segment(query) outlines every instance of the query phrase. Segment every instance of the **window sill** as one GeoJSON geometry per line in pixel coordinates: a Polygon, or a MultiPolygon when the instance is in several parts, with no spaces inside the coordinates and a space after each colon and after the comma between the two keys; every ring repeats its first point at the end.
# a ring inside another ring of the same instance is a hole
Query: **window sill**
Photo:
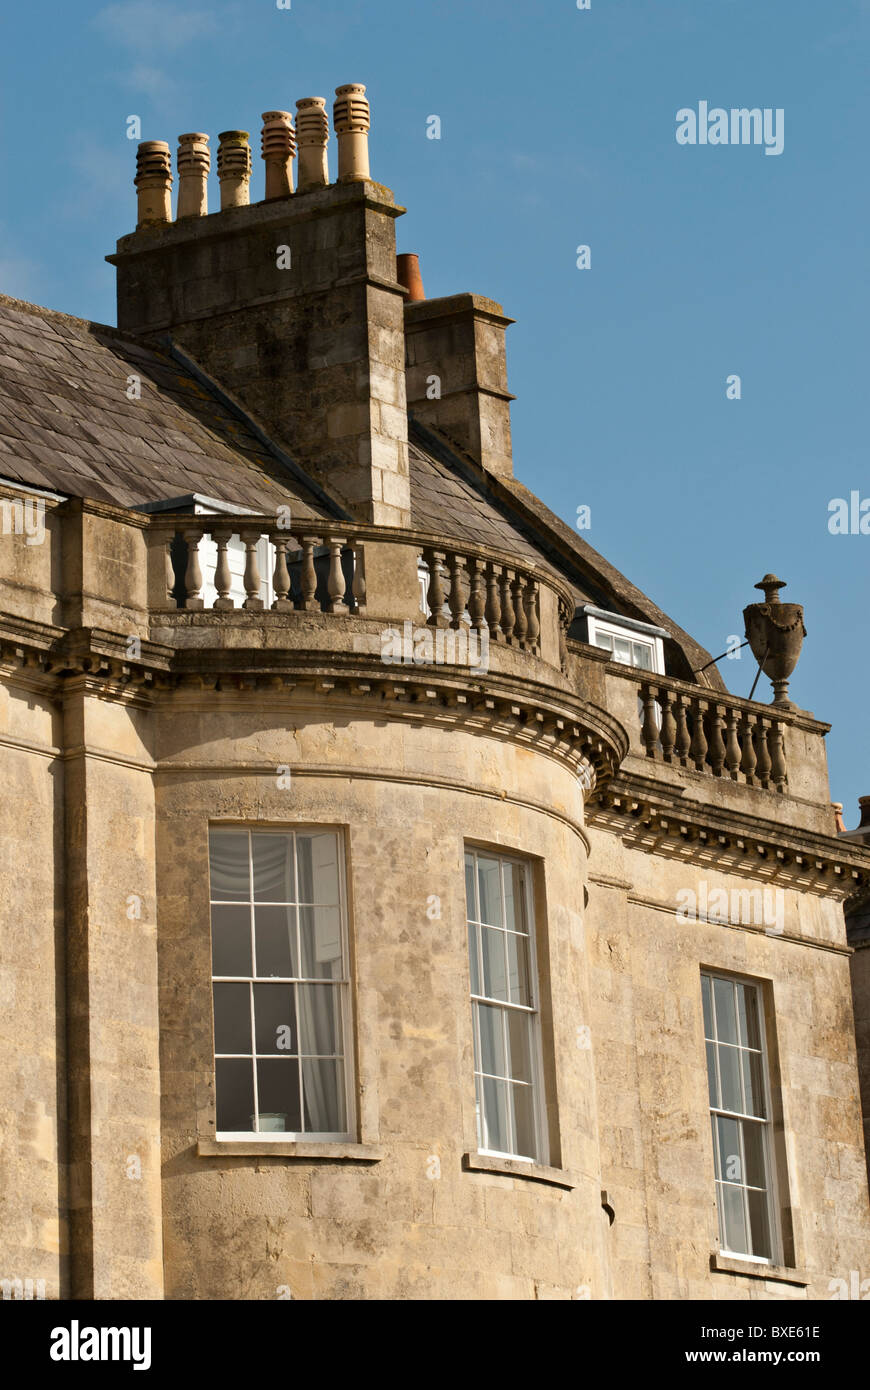
{"type": "Polygon", "coordinates": [[[243,1156],[294,1158],[302,1160],[322,1159],[340,1161],[377,1162],[385,1156],[382,1146],[341,1141],[318,1143],[310,1143],[302,1141],[265,1141],[254,1138],[250,1141],[220,1140],[199,1138],[197,1145],[197,1156],[202,1157],[216,1157],[243,1156]]]}
{"type": "Polygon", "coordinates": [[[572,1177],[564,1170],[525,1161],[492,1156],[476,1153],[465,1153],[462,1157],[462,1166],[465,1171],[485,1172],[535,1181],[573,1191],[576,1184],[572,1177]]]}
{"type": "Polygon", "coordinates": [[[809,1275],[798,1269],[742,1259],[736,1256],[725,1254],[720,1251],[716,1251],[711,1254],[710,1267],[713,1272],[720,1272],[804,1287],[808,1286],[810,1282],[809,1275]]]}

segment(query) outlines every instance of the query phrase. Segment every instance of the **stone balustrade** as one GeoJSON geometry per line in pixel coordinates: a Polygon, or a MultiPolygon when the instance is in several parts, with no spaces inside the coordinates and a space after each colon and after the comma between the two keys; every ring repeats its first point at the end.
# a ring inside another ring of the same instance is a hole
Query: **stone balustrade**
{"type": "Polygon", "coordinates": [[[311,611],[339,614],[365,614],[365,584],[361,543],[345,532],[320,526],[311,535],[307,526],[300,526],[296,535],[271,521],[254,518],[219,518],[192,517],[166,531],[163,543],[167,605],[194,611],[209,607],[218,611],[239,608],[250,611],[262,611],[268,606],[274,612],[311,611]],[[241,598],[230,563],[230,548],[236,537],[244,549],[243,586],[245,597],[241,598]],[[204,574],[203,542],[211,546],[213,562],[204,574]],[[215,595],[209,604],[204,595],[206,582],[215,595]]]}
{"type": "Polygon", "coordinates": [[[539,654],[541,625],[539,580],[529,568],[502,564],[471,551],[424,546],[421,553],[426,579],[426,614],[428,625],[445,628],[466,625],[474,631],[487,631],[490,640],[539,654]]]}
{"type": "Polygon", "coordinates": [[[280,526],[274,517],[227,515],[161,514],[149,518],[151,611],[274,611],[399,618],[408,616],[382,592],[374,609],[367,605],[366,552],[390,555],[395,574],[406,575],[397,589],[419,593],[417,619],[433,628],[463,628],[486,634],[489,641],[543,658],[558,666],[564,657],[565,633],[574,609],[569,590],[560,580],[488,547],[451,546],[427,533],[328,521],[306,521],[280,526]]]}
{"type": "Polygon", "coordinates": [[[788,786],[783,721],[774,713],[764,713],[757,705],[714,691],[703,694],[688,691],[662,677],[640,683],[641,736],[647,757],[749,785],[784,792],[788,786]]]}

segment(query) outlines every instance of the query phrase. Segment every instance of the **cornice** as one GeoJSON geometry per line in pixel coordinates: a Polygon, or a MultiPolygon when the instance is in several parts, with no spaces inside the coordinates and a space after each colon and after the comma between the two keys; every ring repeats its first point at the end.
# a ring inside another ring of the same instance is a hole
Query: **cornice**
{"type": "Polygon", "coordinates": [[[478,678],[457,667],[388,667],[374,658],[352,653],[277,649],[217,648],[180,650],[141,639],[137,658],[128,655],[130,637],[95,628],[69,630],[0,616],[0,673],[54,700],[74,691],[146,706],[169,696],[208,711],[229,698],[235,707],[272,705],[285,712],[288,704],[328,706],[336,713],[352,713],[468,729],[531,747],[556,759],[582,779],[585,791],[611,777],[628,752],[629,736],[621,724],[606,711],[556,687],[492,672],[478,678]]]}
{"type": "Polygon", "coordinates": [[[870,886],[870,850],[844,844],[837,838],[726,809],[684,800],[681,787],[666,788],[649,778],[620,772],[593,793],[587,809],[587,825],[617,834],[626,845],[655,855],[703,865],[714,865],[719,870],[774,883],[783,888],[812,892],[842,901],[861,894],[870,886]]]}

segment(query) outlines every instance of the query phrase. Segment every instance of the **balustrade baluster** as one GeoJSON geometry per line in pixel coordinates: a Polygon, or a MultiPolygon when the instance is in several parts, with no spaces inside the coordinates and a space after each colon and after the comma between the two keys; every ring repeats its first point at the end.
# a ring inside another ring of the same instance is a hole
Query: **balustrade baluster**
{"type": "Polygon", "coordinates": [[[344,615],[348,613],[348,608],[344,601],[346,583],[342,563],[342,550],[345,544],[345,540],[334,537],[328,537],[329,551],[329,567],[327,588],[329,597],[327,611],[337,615],[344,615]]]}
{"type": "Polygon", "coordinates": [[[773,721],[769,736],[769,743],[771,759],[771,778],[778,791],[783,791],[786,783],[787,777],[784,742],[784,732],[782,724],[778,721],[773,721]]]}
{"type": "Polygon", "coordinates": [[[428,604],[430,609],[428,624],[440,628],[450,627],[451,615],[446,595],[445,576],[446,578],[445,552],[428,549],[423,553],[429,570],[428,604]]]}
{"type": "Polygon", "coordinates": [[[659,732],[658,710],[657,701],[658,691],[656,687],[644,684],[642,690],[643,717],[641,734],[647,756],[655,758],[658,750],[659,732]]]}
{"type": "Polygon", "coordinates": [[[710,707],[709,722],[709,738],[708,759],[714,776],[721,776],[725,763],[725,745],[722,732],[724,726],[723,707],[715,704],[710,707]]]}
{"type": "Polygon", "coordinates": [[[469,596],[469,606],[470,624],[473,630],[480,631],[487,627],[486,610],[485,575],[485,562],[480,559],[472,557],[468,560],[470,589],[469,596]]]}
{"type": "Polygon", "coordinates": [[[450,627],[457,629],[466,624],[469,620],[465,604],[465,593],[464,580],[465,558],[456,551],[450,551],[449,556],[450,587],[448,605],[451,616],[450,627]]]}
{"type": "Polygon", "coordinates": [[[676,721],[671,707],[674,697],[672,692],[668,690],[663,690],[660,697],[661,717],[661,727],[659,735],[663,758],[667,763],[672,761],[676,737],[676,721]]]}
{"type": "Polygon", "coordinates": [[[492,562],[487,562],[487,596],[485,616],[489,629],[491,640],[498,641],[502,640],[500,584],[499,586],[500,567],[492,562]]]}
{"type": "Polygon", "coordinates": [[[753,718],[751,714],[745,713],[742,720],[742,754],[740,768],[748,785],[752,785],[755,780],[756,762],[757,762],[753,738],[753,718]]]}
{"type": "Polygon", "coordinates": [[[513,571],[506,567],[502,569],[499,583],[501,595],[501,625],[505,642],[512,643],[515,621],[511,590],[513,571]]]}
{"type": "Polygon", "coordinates": [[[230,597],[231,581],[231,575],[227,550],[232,534],[230,529],[212,530],[211,535],[217,546],[217,558],[214,579],[214,586],[217,592],[217,596],[213,604],[213,608],[219,610],[231,609],[235,607],[235,601],[230,597]]]}
{"type": "Polygon", "coordinates": [[[757,718],[755,728],[756,768],[757,777],[763,787],[768,788],[771,769],[771,759],[768,747],[768,734],[767,721],[762,718],[757,718]]]}
{"type": "Polygon", "coordinates": [[[244,586],[246,594],[242,607],[250,611],[261,611],[265,604],[260,596],[261,580],[259,571],[257,551],[261,532],[253,529],[244,529],[239,532],[245,547],[245,557],[244,586]]]}
{"type": "Polygon", "coordinates": [[[287,560],[287,551],[290,539],[284,531],[270,532],[270,540],[275,548],[275,562],[273,580],[273,585],[275,597],[271,607],[275,611],[289,611],[293,609],[293,603],[290,594],[291,581],[287,560]]]}
{"type": "Polygon", "coordinates": [[[741,759],[741,753],[738,736],[739,712],[732,707],[727,710],[727,726],[725,756],[725,765],[732,780],[737,780],[741,759]]]}
{"type": "Polygon", "coordinates": [[[521,648],[525,650],[528,624],[523,600],[524,578],[518,573],[511,583],[511,590],[515,617],[514,634],[514,639],[521,648]]]}
{"type": "Polygon", "coordinates": [[[704,726],[704,719],[707,709],[706,702],[697,698],[692,698],[691,706],[692,720],[692,734],[690,748],[690,757],[698,771],[705,771],[708,746],[704,726]]]}
{"type": "Polygon", "coordinates": [[[298,604],[298,608],[303,611],[310,611],[319,607],[316,599],[317,577],[314,559],[314,551],[317,544],[317,538],[311,537],[301,537],[303,553],[300,580],[301,599],[298,604]]]}
{"type": "Polygon", "coordinates": [[[686,766],[689,756],[691,743],[687,719],[686,698],[681,692],[676,695],[676,722],[675,755],[681,765],[686,766]]]}
{"type": "Polygon", "coordinates": [[[525,582],[525,590],[523,598],[527,621],[527,642],[530,650],[535,654],[539,653],[540,622],[539,615],[539,586],[536,580],[529,576],[525,582]]]}
{"type": "Polygon", "coordinates": [[[189,610],[201,610],[205,606],[201,593],[203,581],[199,555],[199,546],[205,532],[200,528],[190,528],[184,530],[183,535],[188,547],[188,555],[185,576],[185,607],[189,610]]]}

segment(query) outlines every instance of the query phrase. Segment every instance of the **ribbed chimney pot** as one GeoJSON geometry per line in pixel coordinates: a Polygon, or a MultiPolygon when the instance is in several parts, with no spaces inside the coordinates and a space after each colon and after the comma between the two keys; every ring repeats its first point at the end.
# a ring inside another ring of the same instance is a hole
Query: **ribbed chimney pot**
{"type": "Polygon", "coordinates": [[[140,142],[137,149],[137,173],[134,181],[138,198],[138,216],[137,227],[158,223],[167,223],[171,221],[171,204],[170,193],[172,181],[170,146],[165,142],[159,141],[140,142]]]}
{"type": "Polygon", "coordinates": [[[209,136],[204,133],[188,133],[178,136],[177,167],[179,182],[177,219],[207,215],[208,209],[207,183],[211,160],[208,146],[209,136]]]}
{"type": "Polygon", "coordinates": [[[296,138],[291,113],[283,111],[270,111],[262,114],[263,124],[261,135],[261,152],[265,165],[265,196],[267,200],[289,196],[293,193],[293,182],[292,161],[296,151],[296,138]]]}
{"type": "Polygon", "coordinates": [[[370,128],[370,107],[365,95],[366,87],[361,84],[347,84],[336,89],[336,100],[334,104],[333,123],[338,139],[339,155],[338,182],[364,181],[370,179],[368,141],[368,132],[370,128]]]}
{"type": "Polygon", "coordinates": [[[329,185],[328,160],[329,121],[326,111],[326,100],[321,97],[311,97],[296,101],[298,150],[298,190],[302,192],[329,185]]]}
{"type": "Polygon", "coordinates": [[[235,130],[220,133],[217,163],[221,197],[221,210],[250,204],[249,189],[251,170],[251,155],[248,132],[235,130]]]}

